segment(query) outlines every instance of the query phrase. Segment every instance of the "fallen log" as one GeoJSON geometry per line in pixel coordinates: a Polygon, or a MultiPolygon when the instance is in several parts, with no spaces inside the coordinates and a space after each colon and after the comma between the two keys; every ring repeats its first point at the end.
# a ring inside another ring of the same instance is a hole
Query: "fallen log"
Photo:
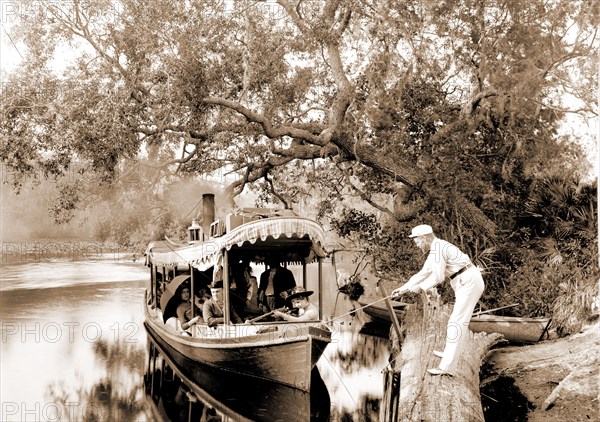
{"type": "Polygon", "coordinates": [[[454,376],[433,376],[427,373],[427,369],[438,367],[439,359],[432,354],[434,350],[443,350],[445,343],[447,321],[452,310],[452,305],[442,305],[439,297],[431,298],[422,293],[420,299],[421,303],[409,309],[403,321],[404,340],[401,345],[397,336],[391,329],[392,354],[386,376],[384,398],[380,412],[380,419],[387,421],[483,421],[484,417],[479,390],[480,381],[479,376],[481,365],[491,347],[503,341],[501,334],[473,333],[466,329],[467,335],[460,338],[462,351],[454,376]],[[392,390],[399,387],[399,393],[392,390]]]}
{"type": "Polygon", "coordinates": [[[490,377],[499,377],[512,381],[511,391],[509,395],[502,392],[496,397],[499,401],[497,408],[506,408],[514,405],[513,395],[518,394],[529,404],[524,410],[523,417],[529,420],[600,420],[600,410],[598,406],[600,370],[600,356],[597,351],[600,350],[600,325],[598,323],[577,334],[524,346],[511,346],[493,350],[488,359],[490,377]]]}

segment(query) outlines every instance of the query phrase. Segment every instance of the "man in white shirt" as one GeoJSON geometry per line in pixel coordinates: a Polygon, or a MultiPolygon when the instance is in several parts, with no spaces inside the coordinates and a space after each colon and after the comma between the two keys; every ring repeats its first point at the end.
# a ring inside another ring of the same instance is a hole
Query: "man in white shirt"
{"type": "Polygon", "coordinates": [[[455,303],[450,317],[448,321],[445,348],[443,352],[434,351],[435,355],[442,358],[438,368],[428,369],[429,373],[433,375],[453,375],[460,351],[461,340],[467,340],[469,322],[474,309],[484,290],[484,283],[480,270],[472,264],[470,258],[454,245],[436,237],[430,225],[420,225],[413,228],[410,237],[414,239],[415,243],[424,253],[429,253],[421,270],[410,278],[408,282],[392,292],[392,297],[398,296],[408,291],[416,292],[429,289],[444,281],[445,277],[449,277],[452,287],[455,292],[455,303]]]}

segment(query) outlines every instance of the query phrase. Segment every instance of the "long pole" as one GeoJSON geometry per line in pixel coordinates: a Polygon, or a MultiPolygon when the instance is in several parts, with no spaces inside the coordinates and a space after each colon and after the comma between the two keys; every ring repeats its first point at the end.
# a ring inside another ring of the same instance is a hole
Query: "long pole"
{"type": "Polygon", "coordinates": [[[246,321],[246,323],[251,324],[257,321],[265,318],[270,316],[274,314],[275,310],[274,310],[267,313],[254,318],[250,320],[246,321]]]}
{"type": "Polygon", "coordinates": [[[319,307],[318,311],[319,313],[319,319],[323,318],[323,297],[322,299],[323,293],[323,270],[322,259],[320,256],[318,259],[318,277],[319,307]]]}
{"type": "MultiPolygon", "coordinates": [[[[351,314],[353,314],[357,311],[374,305],[375,304],[385,300],[391,298],[391,295],[386,297],[376,300],[358,308],[355,308],[350,311],[340,315],[328,320],[327,322],[329,323],[336,320],[343,318],[351,314]]],[[[404,303],[401,305],[410,305],[408,304],[404,304],[404,303]]]]}
{"type": "MultiPolygon", "coordinates": [[[[269,312],[254,318],[246,321],[247,324],[251,324],[259,320],[263,319],[272,315],[277,311],[282,311],[282,312],[288,309],[285,305],[284,307],[278,308],[280,309],[273,310],[269,312]]],[[[293,308],[292,310],[295,309],[297,308],[293,308]]]]}
{"type": "Polygon", "coordinates": [[[196,315],[195,314],[195,286],[194,269],[190,263],[190,279],[191,303],[191,315],[193,319],[196,315]]]}
{"type": "Polygon", "coordinates": [[[380,282],[378,285],[381,294],[384,296],[386,305],[393,325],[395,330],[398,337],[398,341],[402,344],[403,338],[402,333],[399,322],[392,306],[388,295],[385,288],[384,288],[382,283],[380,282]]]}
{"type": "Polygon", "coordinates": [[[225,325],[230,325],[230,285],[229,262],[229,258],[227,250],[223,250],[223,260],[222,262],[223,266],[222,272],[224,292],[224,311],[224,321],[225,325]]]}

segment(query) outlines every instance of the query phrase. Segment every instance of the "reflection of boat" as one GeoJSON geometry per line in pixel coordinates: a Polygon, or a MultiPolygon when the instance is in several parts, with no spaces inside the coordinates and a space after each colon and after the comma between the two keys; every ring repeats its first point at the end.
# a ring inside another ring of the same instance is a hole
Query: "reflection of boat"
{"type": "Polygon", "coordinates": [[[148,339],[149,350],[147,368],[144,379],[146,402],[153,415],[155,420],[166,421],[182,421],[189,422],[193,421],[224,420],[249,421],[251,420],[222,403],[209,392],[194,383],[184,374],[171,357],[166,354],[149,334],[148,339]]]}
{"type": "Polygon", "coordinates": [[[149,336],[149,357],[145,381],[147,398],[151,408],[160,420],[183,420],[187,421],[226,420],[244,421],[249,420],[271,420],[304,421],[310,414],[310,420],[328,420],[330,407],[329,395],[317,369],[312,370],[312,388],[311,393],[284,385],[241,375],[196,363],[184,356],[159,337],[149,336]]]}
{"type": "Polygon", "coordinates": [[[551,322],[551,318],[527,318],[503,316],[491,315],[478,315],[472,317],[468,328],[475,332],[502,333],[507,340],[517,342],[536,342],[541,340],[548,331],[549,326],[551,322]]]}
{"type": "MultiPolygon", "coordinates": [[[[275,257],[282,263],[298,268],[302,275],[300,284],[297,279],[295,283],[314,293],[309,300],[319,308],[319,318],[323,316],[320,294],[322,287],[322,275],[321,260],[325,255],[322,245],[323,229],[314,221],[292,215],[275,215],[266,210],[241,216],[228,216],[225,222],[218,220],[214,222],[214,200],[212,195],[203,195],[203,228],[194,221],[189,230],[190,237],[189,246],[175,247],[172,243],[154,242],[147,248],[146,261],[151,268],[151,287],[147,292],[145,309],[147,330],[192,361],[221,368],[236,373],[279,382],[303,390],[310,390],[311,371],[331,339],[331,332],[319,320],[307,322],[263,321],[250,324],[231,324],[230,306],[237,305],[232,283],[241,284],[239,266],[262,265],[267,258],[275,257]],[[216,280],[223,280],[225,323],[213,328],[203,323],[196,324],[185,332],[177,325],[176,318],[169,319],[173,312],[172,300],[179,301],[178,287],[189,283],[188,287],[197,294],[207,290],[208,284],[216,280]],[[318,264],[318,277],[311,279],[306,278],[307,265],[318,264]]],[[[247,320],[256,315],[246,315],[247,320]]]]}
{"type": "Polygon", "coordinates": [[[390,333],[390,329],[391,323],[384,323],[373,320],[362,325],[361,330],[360,328],[360,333],[367,336],[385,338],[389,338],[390,333]]]}
{"type": "MultiPolygon", "coordinates": [[[[372,318],[375,322],[391,324],[391,317],[388,309],[385,302],[372,303],[373,301],[362,300],[358,302],[362,308],[363,311],[372,318]]],[[[390,300],[394,312],[399,320],[401,319],[406,311],[407,307],[406,303],[390,300]]]]}

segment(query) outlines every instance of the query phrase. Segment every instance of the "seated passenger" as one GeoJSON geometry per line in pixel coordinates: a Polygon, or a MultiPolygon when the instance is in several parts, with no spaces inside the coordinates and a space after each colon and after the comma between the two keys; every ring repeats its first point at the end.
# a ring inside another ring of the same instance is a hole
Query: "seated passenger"
{"type": "MultiPolygon", "coordinates": [[[[211,327],[224,323],[224,319],[223,286],[223,282],[219,280],[210,285],[211,294],[211,298],[204,303],[203,308],[203,316],[206,323],[211,327]]],[[[234,323],[242,323],[241,319],[231,306],[230,309],[230,320],[234,323]]]]}
{"type": "Polygon", "coordinates": [[[186,330],[190,328],[191,325],[196,324],[200,320],[201,316],[201,304],[200,299],[196,295],[194,299],[195,304],[194,309],[194,316],[192,319],[192,306],[190,300],[190,288],[185,284],[181,289],[180,293],[181,301],[176,310],[176,314],[181,326],[182,330],[186,330]]]}
{"type": "Polygon", "coordinates": [[[313,291],[307,291],[302,287],[295,287],[288,296],[287,299],[289,305],[292,309],[296,308],[297,316],[290,313],[285,313],[278,310],[274,310],[274,315],[279,318],[292,322],[311,321],[315,321],[319,319],[319,313],[315,305],[311,304],[308,297],[313,294],[313,291]]]}

